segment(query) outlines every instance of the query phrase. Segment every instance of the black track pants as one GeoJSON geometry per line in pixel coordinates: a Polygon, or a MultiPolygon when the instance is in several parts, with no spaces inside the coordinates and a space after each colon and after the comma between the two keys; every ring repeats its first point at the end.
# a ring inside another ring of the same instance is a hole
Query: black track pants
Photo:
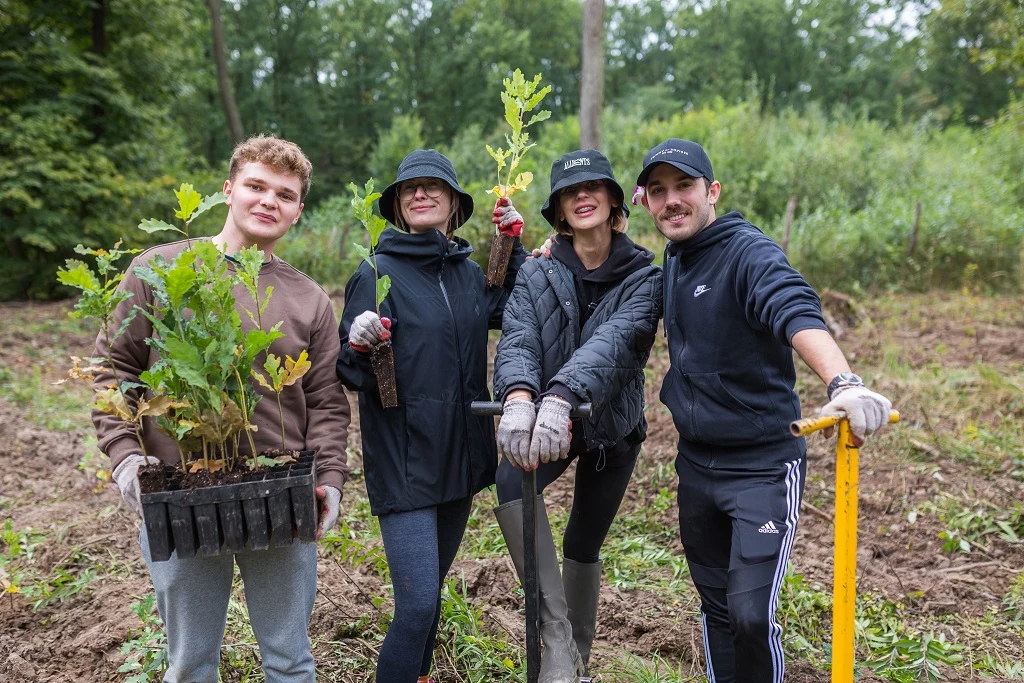
{"type": "Polygon", "coordinates": [[[784,672],[782,630],[775,617],[779,595],[795,535],[806,472],[806,457],[766,470],[730,470],[701,467],[680,454],[675,461],[679,480],[678,496],[681,538],[692,578],[700,596],[708,683],[783,683],[784,672]]]}

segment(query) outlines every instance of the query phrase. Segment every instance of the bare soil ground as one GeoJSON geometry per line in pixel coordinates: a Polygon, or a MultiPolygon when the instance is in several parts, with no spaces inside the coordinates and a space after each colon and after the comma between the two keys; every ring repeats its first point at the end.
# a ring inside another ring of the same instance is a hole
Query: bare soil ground
{"type": "MultiPolygon", "coordinates": [[[[1024,501],[1024,451],[1018,441],[996,457],[982,447],[978,462],[960,455],[965,433],[1020,416],[1020,403],[999,395],[999,385],[981,385],[967,372],[983,363],[1007,377],[1020,377],[1024,355],[1024,315],[1018,301],[938,295],[900,299],[861,312],[847,323],[841,344],[877,389],[895,398],[904,423],[862,449],[858,562],[860,592],[900,605],[902,617],[925,628],[941,628],[951,640],[987,650],[1007,662],[1024,660],[1021,631],[987,619],[1024,567],[1024,545],[986,536],[969,553],[944,551],[940,534],[949,526],[935,510],[949,500],[991,504],[991,510],[1010,510],[1024,501]],[[919,376],[956,377],[961,370],[967,379],[936,390],[919,376]]],[[[91,432],[80,419],[68,428],[47,428],[21,404],[0,398],[0,523],[48,535],[34,550],[34,566],[82,570],[76,563],[89,562],[100,570],[81,590],[35,612],[23,594],[0,595],[0,682],[123,681],[121,646],[141,624],[128,605],[152,590],[137,547],[138,521],[121,503],[115,487],[98,481],[91,467],[79,468],[91,432]]],[[[693,595],[606,586],[601,591],[595,670],[631,652],[647,658],[653,651],[691,676],[700,674],[703,647],[693,595]]],[[[325,680],[368,681],[371,674],[346,668],[344,652],[351,650],[352,662],[365,661],[369,644],[352,625],[391,604],[373,600],[388,593],[383,581],[371,566],[352,566],[321,552],[320,591],[310,627],[325,680]]],[[[66,316],[67,304],[0,304],[0,368],[40,368],[37,378],[42,384],[61,376],[67,353],[85,355],[92,343],[88,335],[51,323],[66,316]]],[[[811,438],[806,501],[792,558],[793,570],[828,591],[832,577],[833,443],[811,438]]],[[[620,516],[649,514],[650,497],[671,470],[676,434],[668,413],[656,400],[667,359],[662,338],[653,354],[648,391],[650,434],[620,516]]],[[[462,577],[469,600],[483,609],[488,627],[508,638],[522,634],[520,593],[509,561],[502,556],[458,560],[452,574],[462,577]]],[[[806,659],[789,664],[787,681],[827,681],[830,675],[806,659]]],[[[571,501],[572,478],[568,475],[554,485],[547,496],[552,510],[566,510],[571,501]]],[[[802,368],[799,387],[808,412],[823,396],[821,385],[802,368]]],[[[943,680],[971,680],[977,676],[968,666],[943,668],[943,680]]],[[[665,529],[677,527],[675,505],[657,514],[665,529]]],[[[349,442],[358,467],[358,423],[355,419],[349,442]]],[[[362,495],[359,479],[350,484],[343,505],[362,495]]],[[[881,680],[865,669],[859,680],[881,680]]],[[[682,555],[674,533],[670,551],[682,555]]]]}

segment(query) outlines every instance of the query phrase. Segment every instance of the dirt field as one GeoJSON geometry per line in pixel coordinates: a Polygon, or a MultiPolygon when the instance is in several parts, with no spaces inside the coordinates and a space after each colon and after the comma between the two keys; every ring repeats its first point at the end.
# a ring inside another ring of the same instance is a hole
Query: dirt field
{"type": "MultiPolygon", "coordinates": [[[[960,650],[939,650],[963,658],[948,665],[934,657],[938,680],[1024,680],[1024,594],[1024,452],[1021,445],[1024,402],[1024,316],[1020,300],[936,295],[888,299],[863,310],[833,309],[845,332],[840,342],[872,386],[894,398],[904,422],[863,448],[860,478],[858,657],[862,662],[899,651],[895,640],[940,634],[960,650]]],[[[65,319],[66,305],[0,305],[0,526],[0,576],[8,595],[0,595],[0,682],[125,681],[119,667],[145,649],[138,638],[160,632],[129,608],[151,590],[137,549],[138,520],[121,504],[115,486],[103,482],[105,459],[82,457],[94,449],[81,390],[49,386],[62,373],[68,353],[84,355],[92,338],[65,319]]],[[[593,665],[601,680],[698,681],[703,657],[697,607],[678,543],[673,462],[676,435],[669,415],[656,399],[666,361],[663,339],[659,339],[649,373],[649,438],[609,541],[593,665]]],[[[310,629],[323,681],[365,681],[391,605],[359,471],[358,420],[349,441],[356,473],[346,490],[339,539],[321,549],[320,590],[310,629]]],[[[790,681],[827,681],[829,607],[832,566],[833,443],[811,438],[805,502],[792,560],[792,576],[783,591],[783,612],[790,681]]],[[[491,658],[504,647],[518,666],[522,628],[519,586],[496,538],[488,492],[479,500],[462,553],[451,574],[487,633],[499,642],[480,648],[491,658]]],[[[224,656],[224,680],[262,680],[243,618],[231,614],[224,656]]],[[[438,682],[481,680],[456,671],[466,627],[444,626],[437,656],[438,682]]],[[[564,520],[571,497],[571,476],[565,476],[547,494],[554,521],[564,520]]],[[[820,383],[802,365],[799,388],[807,412],[824,397],[820,383]]],[[[916,680],[913,676],[880,678],[864,663],[859,680],[916,680]]]]}

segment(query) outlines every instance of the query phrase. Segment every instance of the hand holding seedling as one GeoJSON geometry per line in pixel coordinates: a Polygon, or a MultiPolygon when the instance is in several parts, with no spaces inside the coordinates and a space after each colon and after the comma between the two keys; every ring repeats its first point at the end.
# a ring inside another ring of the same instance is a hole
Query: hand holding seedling
{"type": "Polygon", "coordinates": [[[524,225],[524,221],[521,215],[513,205],[510,199],[506,197],[499,197],[495,205],[491,221],[496,225],[499,232],[512,237],[520,237],[524,225]]]}
{"type": "Polygon", "coordinates": [[[373,347],[382,342],[388,341],[391,337],[391,321],[387,317],[381,318],[373,311],[365,311],[354,319],[349,332],[349,343],[352,348],[363,353],[369,353],[373,347]]]}

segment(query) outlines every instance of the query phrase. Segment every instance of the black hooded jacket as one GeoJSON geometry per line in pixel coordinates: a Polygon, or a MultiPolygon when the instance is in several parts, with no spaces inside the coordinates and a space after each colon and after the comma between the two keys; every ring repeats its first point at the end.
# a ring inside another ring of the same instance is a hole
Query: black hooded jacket
{"type": "Polygon", "coordinates": [[[374,270],[364,261],[346,285],[344,310],[339,330],[343,344],[336,368],[340,379],[349,390],[358,391],[364,470],[372,515],[420,509],[473,495],[494,482],[497,457],[492,416],[475,417],[469,413],[472,400],[491,400],[487,385],[487,330],[500,326],[505,303],[525,254],[517,239],[503,288],[487,288],[481,267],[468,258],[473,250],[461,237],[450,243],[438,230],[413,235],[390,228],[383,233],[376,248],[378,272],[391,278],[391,287],[379,314],[391,319],[398,402],[397,408],[382,408],[368,354],[353,350],[347,343],[349,329],[356,315],[375,308],[374,270]]]}
{"type": "Polygon", "coordinates": [[[788,424],[800,417],[800,402],[794,390],[795,374],[791,344],[792,336],[803,329],[826,329],[817,294],[787,260],[780,246],[735,211],[725,214],[688,241],[669,243],[664,254],[665,324],[671,363],[661,389],[661,400],[670,410],[680,436],[679,453],[704,466],[735,467],[768,467],[803,456],[806,450],[805,441],[791,437],[788,424]]]}
{"type": "Polygon", "coordinates": [[[494,387],[497,400],[516,388],[528,389],[533,395],[555,394],[575,405],[591,401],[594,413],[573,429],[572,451],[615,450],[631,434],[639,442],[647,434],[644,418],[644,368],[652,347],[662,309],[661,268],[652,265],[653,255],[622,234],[614,234],[608,260],[598,268],[588,272],[574,252],[570,241],[559,238],[552,247],[551,257],[541,257],[527,262],[522,268],[506,310],[495,362],[494,387]]]}

